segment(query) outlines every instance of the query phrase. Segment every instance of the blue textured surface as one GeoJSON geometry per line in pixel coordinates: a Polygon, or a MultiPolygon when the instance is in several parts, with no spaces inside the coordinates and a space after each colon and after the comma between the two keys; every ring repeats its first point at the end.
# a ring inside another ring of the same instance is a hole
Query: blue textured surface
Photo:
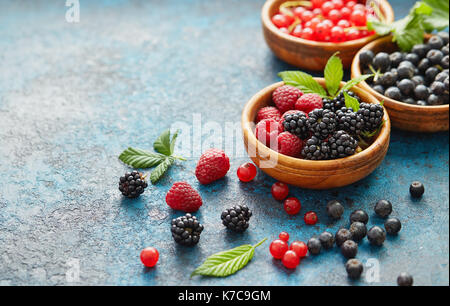
{"type": "MultiPolygon", "coordinates": [[[[382,248],[371,247],[366,241],[360,246],[359,259],[377,258],[380,262],[380,282],[374,284],[393,285],[399,272],[408,271],[419,285],[449,285],[449,134],[420,135],[393,130],[390,150],[384,162],[371,176],[351,186],[330,191],[311,191],[292,188],[292,194],[301,198],[303,213],[312,209],[318,212],[320,221],[316,226],[305,226],[301,216],[287,217],[280,204],[270,197],[270,186],[274,181],[261,172],[252,183],[241,184],[234,173],[238,165],[247,160],[245,156],[232,158],[232,168],[226,178],[206,187],[199,185],[193,174],[197,158],[193,156],[187,162],[174,166],[156,186],[151,186],[140,199],[132,201],[123,199],[117,189],[118,177],[128,169],[116,157],[129,145],[149,149],[154,139],[174,121],[192,124],[192,114],[201,114],[203,124],[214,121],[223,128],[226,122],[239,124],[241,111],[246,101],[260,89],[278,80],[276,73],[291,67],[274,58],[262,39],[259,11],[264,1],[211,1],[179,0],[151,1],[81,1],[81,19],[79,24],[66,23],[64,1],[2,1],[0,5],[0,189],[0,285],[37,284],[67,284],[68,259],[78,259],[80,263],[80,281],[73,284],[177,285],[315,285],[368,284],[364,281],[348,282],[344,268],[344,260],[337,249],[304,260],[295,271],[287,271],[268,254],[269,241],[256,251],[253,261],[242,271],[226,279],[199,278],[189,279],[190,272],[212,253],[247,243],[255,243],[265,237],[272,241],[281,230],[288,231],[294,239],[306,240],[324,230],[336,231],[339,227],[348,225],[348,216],[353,209],[364,208],[372,214],[370,224],[382,225],[382,220],[373,216],[373,203],[380,198],[390,199],[394,205],[394,215],[402,219],[404,228],[398,237],[389,237],[382,248]],[[169,230],[171,217],[181,215],[168,209],[164,197],[172,183],[184,179],[200,190],[205,204],[197,214],[205,226],[199,246],[192,248],[179,247],[172,241],[169,230]],[[220,213],[225,207],[244,202],[254,210],[250,228],[245,234],[229,234],[220,223],[220,213]],[[346,212],[343,221],[333,223],[325,216],[326,201],[337,198],[346,204],[346,212]],[[155,246],[161,253],[160,261],[155,269],[144,269],[139,260],[139,252],[145,246],[155,246]],[[411,201],[408,189],[412,180],[424,181],[427,191],[421,201],[411,201]]],[[[392,1],[397,16],[404,15],[413,1],[392,1]]],[[[203,140],[208,134],[205,126],[203,140]]]]}

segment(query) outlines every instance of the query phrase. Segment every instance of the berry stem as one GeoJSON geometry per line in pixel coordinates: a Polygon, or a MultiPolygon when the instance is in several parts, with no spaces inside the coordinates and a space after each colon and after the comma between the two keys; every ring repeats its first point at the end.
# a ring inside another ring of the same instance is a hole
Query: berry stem
{"type": "Polygon", "coordinates": [[[260,241],[260,242],[253,246],[253,248],[255,248],[263,244],[267,239],[268,238],[264,238],[264,239],[260,241]]]}
{"type": "Polygon", "coordinates": [[[175,155],[172,155],[173,158],[183,161],[186,161],[187,159],[183,157],[175,155]]]}
{"type": "Polygon", "coordinates": [[[295,20],[291,26],[289,26],[288,30],[290,34],[296,26],[300,24],[301,24],[301,22],[299,18],[297,17],[296,16],[295,20]]]}
{"type": "Polygon", "coordinates": [[[309,1],[287,1],[280,5],[280,11],[283,11],[281,10],[287,8],[303,6],[304,7],[310,8],[312,7],[312,3],[309,1]]]}

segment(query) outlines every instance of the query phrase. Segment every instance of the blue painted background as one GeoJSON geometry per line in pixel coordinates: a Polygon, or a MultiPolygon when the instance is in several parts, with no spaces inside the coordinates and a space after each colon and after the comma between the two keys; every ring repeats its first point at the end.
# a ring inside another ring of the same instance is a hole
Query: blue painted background
{"type": "MultiPolygon", "coordinates": [[[[257,249],[253,261],[242,271],[226,279],[199,278],[189,279],[189,275],[208,255],[246,243],[255,243],[265,237],[272,241],[281,230],[288,231],[293,239],[305,240],[325,230],[336,231],[339,227],[348,225],[348,217],[353,209],[364,208],[371,213],[370,224],[380,225],[383,221],[373,216],[373,203],[380,198],[389,199],[394,205],[394,215],[402,219],[404,228],[398,237],[389,237],[382,248],[371,247],[365,240],[357,257],[364,261],[374,257],[380,261],[380,282],[373,285],[393,285],[399,272],[408,271],[419,285],[449,285],[449,133],[422,135],[393,130],[390,150],[384,162],[370,177],[345,188],[326,191],[312,191],[293,188],[291,193],[299,198],[303,204],[302,214],[288,218],[280,203],[270,197],[270,187],[274,181],[260,172],[252,183],[240,183],[235,174],[237,167],[249,158],[232,158],[232,167],[226,178],[207,187],[199,186],[193,173],[198,157],[191,157],[187,162],[174,166],[156,186],[151,186],[141,198],[131,201],[122,198],[117,188],[118,178],[128,169],[116,158],[128,145],[149,149],[156,136],[175,121],[192,125],[192,114],[201,114],[203,125],[210,120],[224,127],[226,122],[239,123],[241,111],[247,100],[260,89],[278,80],[277,72],[291,68],[274,57],[263,41],[260,22],[261,0],[202,1],[198,0],[132,1],[81,1],[81,19],[79,24],[66,23],[64,0],[55,1],[1,1],[0,9],[0,285],[37,284],[47,285],[86,284],[141,285],[321,285],[369,284],[365,281],[349,282],[344,269],[344,260],[337,249],[304,260],[295,271],[288,271],[270,257],[268,250],[269,242],[257,249]],[[169,230],[171,217],[180,216],[168,208],[163,199],[172,182],[186,180],[200,191],[205,203],[197,215],[205,226],[199,245],[193,248],[179,247],[172,241],[169,230]],[[247,204],[255,212],[249,230],[243,234],[228,233],[220,223],[220,211],[237,203],[247,204]],[[326,217],[324,206],[331,199],[340,199],[346,206],[345,219],[334,224],[326,217]],[[146,246],[155,246],[160,252],[160,261],[155,269],[144,269],[139,260],[139,251],[146,246]],[[427,189],[422,201],[411,201],[408,189],[413,180],[423,181],[427,189]],[[318,211],[320,222],[315,226],[305,226],[301,215],[310,210],[318,211]],[[80,266],[80,281],[73,283],[67,282],[66,273],[78,259],[80,266]]],[[[393,4],[397,17],[405,15],[413,1],[395,0],[393,4]]]]}

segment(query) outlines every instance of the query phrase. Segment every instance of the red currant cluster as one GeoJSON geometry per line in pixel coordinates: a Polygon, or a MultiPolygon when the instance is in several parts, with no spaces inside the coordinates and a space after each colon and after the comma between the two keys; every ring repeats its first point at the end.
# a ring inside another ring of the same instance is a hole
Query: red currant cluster
{"type": "Polygon", "coordinates": [[[305,243],[300,241],[293,241],[289,247],[288,243],[289,239],[289,235],[286,231],[279,234],[279,239],[274,240],[271,244],[269,248],[271,255],[276,259],[281,259],[284,266],[289,269],[294,269],[300,264],[300,259],[306,257],[308,251],[308,247],[305,243]]]}
{"type": "Polygon", "coordinates": [[[353,0],[312,0],[309,2],[305,2],[305,6],[287,7],[282,5],[278,14],[274,15],[272,19],[273,24],[279,28],[282,32],[297,37],[309,40],[314,40],[324,42],[342,42],[361,38],[374,35],[375,31],[369,31],[366,26],[367,22],[369,16],[375,16],[375,12],[373,8],[364,5],[353,0]]]}

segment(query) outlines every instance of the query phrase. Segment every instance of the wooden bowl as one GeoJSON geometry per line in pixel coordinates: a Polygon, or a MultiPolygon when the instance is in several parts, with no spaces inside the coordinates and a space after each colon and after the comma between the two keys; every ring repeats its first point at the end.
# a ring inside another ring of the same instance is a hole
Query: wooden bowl
{"type": "MultiPolygon", "coordinates": [[[[243,133],[245,147],[250,157],[257,166],[263,171],[270,176],[278,180],[286,183],[304,188],[313,189],[326,189],[345,186],[360,180],[368,175],[376,169],[380,164],[386,155],[389,145],[391,127],[389,117],[386,111],[384,117],[385,123],[376,139],[368,148],[357,154],[344,158],[334,160],[320,161],[313,161],[290,157],[276,152],[267,147],[258,141],[254,133],[255,121],[258,110],[263,107],[272,104],[272,92],[285,83],[281,82],[272,85],[262,90],[252,97],[243,110],[241,122],[243,133]]],[[[379,103],[377,99],[373,96],[361,89],[355,87],[351,89],[361,97],[363,101],[370,103],[379,103]]],[[[324,79],[320,78],[315,78],[323,87],[325,83],[324,79]]]]}
{"type": "MultiPolygon", "coordinates": [[[[358,86],[371,94],[381,101],[384,101],[384,105],[387,109],[394,127],[404,130],[418,132],[436,132],[449,130],[449,105],[429,106],[425,106],[413,105],[391,99],[381,94],[374,90],[365,82],[361,82],[358,86]]],[[[352,79],[361,75],[360,63],[359,58],[359,54],[365,50],[371,50],[375,53],[383,51],[390,53],[398,50],[398,47],[392,41],[392,37],[388,36],[376,40],[361,49],[354,58],[351,69],[352,79]]]]}
{"type": "MultiPolygon", "coordinates": [[[[271,19],[278,11],[281,4],[287,0],[268,0],[263,7],[262,12],[262,19],[263,33],[267,44],[277,57],[286,62],[294,66],[309,70],[323,70],[328,60],[335,52],[340,51],[339,56],[342,60],[345,68],[349,68],[352,62],[354,56],[360,48],[379,36],[376,35],[342,43],[331,43],[311,41],[299,38],[283,33],[272,23],[271,19]]],[[[394,13],[389,3],[385,0],[379,0],[380,5],[380,9],[388,22],[394,22],[394,13]]]]}

